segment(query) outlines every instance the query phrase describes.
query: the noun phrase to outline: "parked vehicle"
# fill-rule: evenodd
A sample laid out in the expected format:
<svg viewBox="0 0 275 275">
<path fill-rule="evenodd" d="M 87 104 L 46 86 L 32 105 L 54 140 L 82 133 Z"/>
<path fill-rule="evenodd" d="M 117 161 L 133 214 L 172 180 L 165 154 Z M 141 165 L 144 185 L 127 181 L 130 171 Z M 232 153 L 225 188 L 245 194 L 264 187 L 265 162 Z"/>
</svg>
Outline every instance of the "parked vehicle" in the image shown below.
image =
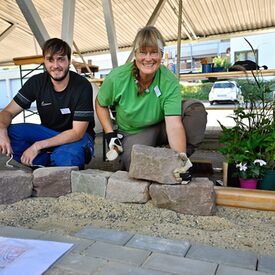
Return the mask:
<svg viewBox="0 0 275 275">
<path fill-rule="evenodd" d="M 242 99 L 242 95 L 241 88 L 237 83 L 236 81 L 218 81 L 213 84 L 213 85 L 210 91 L 209 96 L 209 101 L 211 105 L 214 103 L 223 103 L 227 102 L 234 103 L 239 103 Z"/>
</svg>

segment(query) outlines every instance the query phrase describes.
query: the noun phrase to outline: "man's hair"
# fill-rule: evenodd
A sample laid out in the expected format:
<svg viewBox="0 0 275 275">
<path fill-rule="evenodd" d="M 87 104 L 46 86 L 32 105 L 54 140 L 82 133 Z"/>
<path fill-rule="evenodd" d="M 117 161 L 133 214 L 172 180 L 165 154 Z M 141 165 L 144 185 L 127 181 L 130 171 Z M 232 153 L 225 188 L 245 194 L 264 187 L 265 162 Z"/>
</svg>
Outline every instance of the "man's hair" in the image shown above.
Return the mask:
<svg viewBox="0 0 275 275">
<path fill-rule="evenodd" d="M 45 57 L 45 55 L 49 53 L 51 57 L 52 56 L 55 54 L 59 54 L 62 56 L 63 56 L 67 55 L 69 62 L 71 59 L 71 49 L 69 45 L 64 41 L 58 38 L 53 38 L 46 41 L 43 46 L 42 51 L 43 56 Z"/>
<path fill-rule="evenodd" d="M 163 37 L 157 28 L 153 26 L 147 26 L 139 30 L 137 34 L 133 44 L 134 50 L 143 49 L 148 48 L 146 47 L 159 48 L 162 54 L 163 54 L 165 43 Z"/>
</svg>

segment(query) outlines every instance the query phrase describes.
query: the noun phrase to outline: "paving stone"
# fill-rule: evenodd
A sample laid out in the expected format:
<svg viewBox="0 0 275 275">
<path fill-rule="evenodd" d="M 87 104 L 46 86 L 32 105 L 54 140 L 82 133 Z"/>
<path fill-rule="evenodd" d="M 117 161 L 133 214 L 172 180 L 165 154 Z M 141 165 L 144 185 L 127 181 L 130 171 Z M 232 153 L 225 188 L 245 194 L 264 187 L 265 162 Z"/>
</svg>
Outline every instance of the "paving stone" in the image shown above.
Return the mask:
<svg viewBox="0 0 275 275">
<path fill-rule="evenodd" d="M 251 275 L 268 275 L 269 273 L 260 272 L 236 267 L 224 265 L 219 265 L 217 271 L 216 275 Z"/>
<path fill-rule="evenodd" d="M 56 267 L 67 270 L 75 272 L 77 272 L 81 271 L 81 273 L 93 274 L 95 272 L 107 262 L 106 260 L 97 258 L 90 257 L 86 255 L 72 254 L 67 254 L 57 261 L 54 265 L 54 267 Z"/>
<path fill-rule="evenodd" d="M 32 174 L 24 171 L 18 170 L 0 170 L 0 204 L 4 204 L 13 203 L 26 198 L 30 197 L 32 193 L 33 184 L 32 181 Z"/>
<path fill-rule="evenodd" d="M 77 238 L 77 237 L 61 235 L 62 234 L 58 234 L 51 232 L 47 232 L 40 236 L 39 235 L 39 239 L 44 240 L 59 242 L 72 243 L 75 245 L 66 253 L 79 253 L 79 254 L 89 246 L 95 242 L 96 241 L 90 240 Z"/>
<path fill-rule="evenodd" d="M 183 185 L 177 185 L 151 184 L 149 188 L 149 193 L 152 199 L 153 204 L 157 207 L 162 208 L 173 210 L 180 213 L 184 214 L 205 216 L 208 215 L 213 215 L 216 209 L 215 198 L 214 183 L 207 178 L 193 178 L 189 184 Z"/>
<path fill-rule="evenodd" d="M 92 273 L 88 272 L 81 272 L 80 270 L 78 271 L 74 271 L 68 270 L 58 267 L 52 266 L 54 267 L 52 267 L 42 274 L 45 275 L 89 275 Z"/>
<path fill-rule="evenodd" d="M 116 261 L 133 265 L 140 266 L 146 259 L 150 254 L 151 252 L 139 249 L 116 245 L 108 243 L 102 242 L 97 241 L 92 245 L 85 250 L 84 249 L 83 254 L 92 257 L 101 258 L 113 261 Z"/>
<path fill-rule="evenodd" d="M 142 267 L 166 272 L 170 272 L 174 274 L 187 275 L 214 275 L 217 268 L 217 264 L 201 261 L 189 259 L 182 257 L 156 253 L 152 253 L 152 254 L 145 262 Z"/>
<path fill-rule="evenodd" d="M 72 171 L 71 176 L 72 192 L 83 192 L 91 194 L 102 197 L 105 197 L 106 191 L 107 186 L 109 177 L 114 173 L 106 171 L 105 171 L 97 169 L 85 169 L 87 170 L 76 171 Z"/>
<path fill-rule="evenodd" d="M 173 273 L 171 273 L 163 272 L 159 271 L 142 268 L 133 266 L 126 264 L 117 263 L 113 262 L 110 262 L 102 268 L 101 269 L 99 272 L 96 272 L 96 275 L 168 275 Z"/>
<path fill-rule="evenodd" d="M 269 256 L 259 256 L 258 259 L 258 266 L 257 270 L 259 271 L 272 273 L 275 274 L 275 257 Z"/>
<path fill-rule="evenodd" d="M 30 239 L 38 239 L 44 232 L 31 229 L 29 229 L 21 227 L 2 226 L 1 226 L 0 227 L 0 236 L 5 237 L 13 238 Z"/>
<path fill-rule="evenodd" d="M 228 265 L 233 266 L 250 269 L 251 270 L 256 270 L 257 258 L 255 254 L 251 252 L 246 252 L 237 250 L 220 248 L 207 246 L 192 245 L 186 256 L 188 258 L 190 258 L 203 261 L 207 261 L 215 263 Z"/>
<path fill-rule="evenodd" d="M 108 183 L 106 197 L 108 199 L 119 202 L 134 203 L 146 203 L 150 199 L 149 192 L 149 188 L 150 182 L 147 181 L 134 179 L 129 177 L 128 172 L 124 171 L 117 171 L 109 178 Z"/>
<path fill-rule="evenodd" d="M 161 253 L 166 253 L 172 255 L 182 256 L 184 257 L 190 247 L 190 243 L 186 241 L 176 240 L 171 240 L 167 239 L 148 236 L 136 234 L 125 246 L 130 247 L 138 248 Z"/>
<path fill-rule="evenodd" d="M 113 243 L 113 244 L 124 245 L 134 234 L 124 231 L 119 231 L 111 229 L 107 229 L 97 228 L 89 225 L 85 227 L 74 235 L 77 237 L 83 238 L 87 239 L 96 240 Z"/>
<path fill-rule="evenodd" d="M 182 166 L 182 161 L 179 157 L 177 153 L 173 150 L 169 148 L 162 148 L 143 145 L 136 144 L 132 146 L 131 159 L 131 163 L 129 171 L 129 176 L 138 179 L 142 179 L 157 182 L 163 184 L 173 184 L 177 183 L 173 173 L 174 170 Z"/>
<path fill-rule="evenodd" d="M 71 172 L 74 170 L 78 170 L 78 167 L 74 166 L 70 167 L 69 165 L 65 167 L 52 167 L 40 168 L 36 169 L 33 173 L 33 196 L 40 197 L 58 197 L 67 194 L 71 192 Z"/>
<path fill-rule="evenodd" d="M 59 267 L 54 266 L 52 267 L 42 274 L 45 275 L 89 275 L 92 273 L 88 272 L 81 272 L 80 270 L 78 271 L 67 270 Z"/>
</svg>

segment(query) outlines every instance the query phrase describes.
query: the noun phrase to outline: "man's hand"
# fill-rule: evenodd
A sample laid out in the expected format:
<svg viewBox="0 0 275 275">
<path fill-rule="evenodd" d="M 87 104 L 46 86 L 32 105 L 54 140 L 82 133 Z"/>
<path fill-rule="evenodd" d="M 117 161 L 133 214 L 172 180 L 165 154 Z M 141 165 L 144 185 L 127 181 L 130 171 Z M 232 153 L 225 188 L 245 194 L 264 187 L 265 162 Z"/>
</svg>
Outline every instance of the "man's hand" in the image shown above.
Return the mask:
<svg viewBox="0 0 275 275">
<path fill-rule="evenodd" d="M 13 153 L 11 145 L 10 140 L 7 133 L 7 129 L 0 129 L 0 153 L 9 156 Z"/>
<path fill-rule="evenodd" d="M 35 143 L 34 144 L 24 151 L 24 152 L 21 157 L 21 163 L 28 166 L 32 166 L 33 165 L 32 161 L 33 163 L 34 158 L 38 155 L 40 151 Z"/>
<path fill-rule="evenodd" d="M 106 156 L 109 161 L 113 161 L 114 160 L 118 157 L 119 153 L 122 153 L 123 151 L 121 140 L 124 137 L 120 134 L 116 134 L 115 132 L 111 132 L 106 134 L 106 139 L 108 146 L 110 150 L 107 152 Z"/>
<path fill-rule="evenodd" d="M 179 152 L 179 157 L 182 161 L 182 166 L 178 168 L 176 168 L 173 172 L 173 173 L 175 177 L 177 182 L 179 182 L 183 184 L 186 184 L 191 181 L 189 180 L 187 176 L 186 179 L 182 179 L 181 174 L 189 173 L 188 172 L 188 170 L 193 166 L 190 160 L 186 155 L 186 153 L 182 153 L 184 152 L 180 153 Z M 191 176 L 190 177 L 191 179 Z"/>
</svg>

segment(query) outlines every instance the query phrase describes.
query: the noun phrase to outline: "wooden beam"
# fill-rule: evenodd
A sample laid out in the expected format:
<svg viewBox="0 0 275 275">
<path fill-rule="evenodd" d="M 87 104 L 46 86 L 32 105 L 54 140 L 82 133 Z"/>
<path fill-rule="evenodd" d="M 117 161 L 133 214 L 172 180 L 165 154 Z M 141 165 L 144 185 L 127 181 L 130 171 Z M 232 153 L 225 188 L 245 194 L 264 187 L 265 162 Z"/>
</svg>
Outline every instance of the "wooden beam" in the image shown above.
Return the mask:
<svg viewBox="0 0 275 275">
<path fill-rule="evenodd" d="M 236 207 L 241 208 L 245 208 L 261 210 L 275 211 L 275 191 L 271 191 L 254 189 L 248 189 L 229 187 L 221 187 L 215 186 L 216 200 L 216 204 L 220 206 Z"/>
<path fill-rule="evenodd" d="M 29 56 L 13 58 L 14 64 L 17 65 L 35 64 L 40 64 L 44 62 L 44 59 L 42 55 L 36 55 L 32 56 Z"/>
<path fill-rule="evenodd" d="M 251 71 L 246 71 L 246 73 L 242 71 L 231 71 L 227 72 L 221 72 L 203 73 L 199 73 L 181 74 L 180 76 L 180 80 L 184 81 L 201 80 L 205 80 L 211 78 L 223 79 L 230 78 L 239 78 L 252 77 L 252 75 Z M 263 70 L 253 71 L 255 75 L 264 76 L 275 76 L 275 69 L 269 69 L 267 70 Z"/>
</svg>

